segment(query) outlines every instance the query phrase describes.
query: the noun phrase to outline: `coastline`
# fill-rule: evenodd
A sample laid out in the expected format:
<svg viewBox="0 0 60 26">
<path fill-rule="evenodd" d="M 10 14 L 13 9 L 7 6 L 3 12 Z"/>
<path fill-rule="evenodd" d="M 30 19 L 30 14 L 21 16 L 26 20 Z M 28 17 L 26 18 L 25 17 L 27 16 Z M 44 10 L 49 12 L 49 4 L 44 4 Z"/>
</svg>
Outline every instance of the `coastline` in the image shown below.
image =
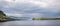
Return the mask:
<svg viewBox="0 0 60 26">
<path fill-rule="evenodd" d="M 60 20 L 60 18 L 32 18 L 32 20 Z"/>
</svg>

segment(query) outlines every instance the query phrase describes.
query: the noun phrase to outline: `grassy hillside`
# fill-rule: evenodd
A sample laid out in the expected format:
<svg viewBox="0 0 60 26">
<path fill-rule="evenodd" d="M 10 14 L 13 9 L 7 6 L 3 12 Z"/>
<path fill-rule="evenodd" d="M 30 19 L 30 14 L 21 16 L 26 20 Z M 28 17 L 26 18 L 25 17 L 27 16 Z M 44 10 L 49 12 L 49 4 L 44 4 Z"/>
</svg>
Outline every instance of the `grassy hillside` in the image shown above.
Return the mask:
<svg viewBox="0 0 60 26">
<path fill-rule="evenodd" d="M 7 16 L 3 13 L 4 12 L 0 10 L 0 21 L 7 20 L 5 19 L 6 17 Z"/>
<path fill-rule="evenodd" d="M 4 12 L 0 10 L 0 22 L 11 21 L 16 19 L 9 18 L 5 15 L 7 14 L 4 14 Z"/>
</svg>

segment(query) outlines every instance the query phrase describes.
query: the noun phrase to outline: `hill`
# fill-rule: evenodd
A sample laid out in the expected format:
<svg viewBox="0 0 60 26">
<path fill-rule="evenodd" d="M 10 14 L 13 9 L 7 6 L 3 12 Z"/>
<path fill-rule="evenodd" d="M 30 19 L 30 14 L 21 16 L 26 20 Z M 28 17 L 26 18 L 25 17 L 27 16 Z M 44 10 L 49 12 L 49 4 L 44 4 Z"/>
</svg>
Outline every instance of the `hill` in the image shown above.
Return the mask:
<svg viewBox="0 0 60 26">
<path fill-rule="evenodd" d="M 0 10 L 0 22 L 11 21 L 16 19 L 8 18 L 4 12 Z"/>
</svg>

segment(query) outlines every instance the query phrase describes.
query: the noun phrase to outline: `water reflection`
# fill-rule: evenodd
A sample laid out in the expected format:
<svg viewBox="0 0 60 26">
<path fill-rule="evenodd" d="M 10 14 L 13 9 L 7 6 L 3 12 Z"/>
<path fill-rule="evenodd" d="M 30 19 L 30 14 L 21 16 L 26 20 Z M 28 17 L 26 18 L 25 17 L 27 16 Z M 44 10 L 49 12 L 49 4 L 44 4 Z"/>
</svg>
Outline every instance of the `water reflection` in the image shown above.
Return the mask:
<svg viewBox="0 0 60 26">
<path fill-rule="evenodd" d="M 33 21 L 31 20 L 29 21 L 12 21 L 8 22 L 0 23 L 0 26 L 60 26 L 60 20 L 45 20 L 35 21 L 37 20 Z"/>
</svg>

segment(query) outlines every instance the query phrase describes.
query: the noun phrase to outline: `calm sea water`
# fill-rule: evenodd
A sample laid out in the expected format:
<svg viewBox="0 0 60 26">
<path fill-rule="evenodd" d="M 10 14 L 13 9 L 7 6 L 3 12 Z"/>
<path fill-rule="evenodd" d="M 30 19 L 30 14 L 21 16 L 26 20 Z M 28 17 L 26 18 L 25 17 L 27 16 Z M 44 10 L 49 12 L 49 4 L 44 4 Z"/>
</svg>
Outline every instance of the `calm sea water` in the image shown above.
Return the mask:
<svg viewBox="0 0 60 26">
<path fill-rule="evenodd" d="M 25 21 L 13 21 L 0 23 L 0 26 L 60 26 L 60 20 L 33 20 L 35 21 L 31 20 L 27 20 Z"/>
</svg>

